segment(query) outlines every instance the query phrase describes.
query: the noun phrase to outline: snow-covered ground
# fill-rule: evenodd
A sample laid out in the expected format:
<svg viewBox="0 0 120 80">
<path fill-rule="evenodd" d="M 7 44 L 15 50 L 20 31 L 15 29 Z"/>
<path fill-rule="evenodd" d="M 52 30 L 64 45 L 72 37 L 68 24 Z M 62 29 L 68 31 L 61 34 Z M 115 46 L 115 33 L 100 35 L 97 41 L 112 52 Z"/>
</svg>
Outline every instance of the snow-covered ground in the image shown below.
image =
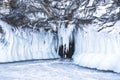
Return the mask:
<svg viewBox="0 0 120 80">
<path fill-rule="evenodd" d="M 120 80 L 120 74 L 111 72 L 104 71 L 100 71 L 93 69 L 84 68 L 77 65 L 73 64 L 71 60 L 66 60 L 68 59 L 63 60 L 58 59 L 54 60 L 45 60 L 29 61 L 22 62 L 10 63 L 0 64 L 0 80 Z"/>
</svg>

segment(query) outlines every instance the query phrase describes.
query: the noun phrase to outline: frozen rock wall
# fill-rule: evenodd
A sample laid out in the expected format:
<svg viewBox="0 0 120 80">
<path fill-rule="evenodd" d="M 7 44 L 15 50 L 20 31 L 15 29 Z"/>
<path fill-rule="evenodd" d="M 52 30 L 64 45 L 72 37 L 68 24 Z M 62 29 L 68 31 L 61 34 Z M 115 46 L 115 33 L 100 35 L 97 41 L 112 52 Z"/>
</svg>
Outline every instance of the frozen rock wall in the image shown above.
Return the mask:
<svg viewBox="0 0 120 80">
<path fill-rule="evenodd" d="M 72 57 L 75 63 L 86 67 L 95 68 L 103 70 L 111 70 L 116 72 L 120 72 L 119 60 L 120 54 L 120 35 L 119 37 L 120 31 L 120 1 L 118 0 L 1 0 L 0 3 L 0 16 L 1 22 L 0 20 L 1 29 L 0 27 L 1 35 L 1 58 L 0 62 L 4 62 L 24 60 L 33 59 L 56 58 L 59 58 L 58 54 L 59 54 L 60 47 L 62 46 L 63 50 L 62 48 L 63 54 L 69 54 L 70 44 L 72 42 L 76 43 L 75 44 L 75 48 L 73 57 Z M 6 57 L 7 53 L 8 54 L 10 55 Z M 37 55 L 43 55 L 41 56 L 37 57 L 39 56 Z M 19 46 L 17 45 L 20 44 Z"/>
</svg>

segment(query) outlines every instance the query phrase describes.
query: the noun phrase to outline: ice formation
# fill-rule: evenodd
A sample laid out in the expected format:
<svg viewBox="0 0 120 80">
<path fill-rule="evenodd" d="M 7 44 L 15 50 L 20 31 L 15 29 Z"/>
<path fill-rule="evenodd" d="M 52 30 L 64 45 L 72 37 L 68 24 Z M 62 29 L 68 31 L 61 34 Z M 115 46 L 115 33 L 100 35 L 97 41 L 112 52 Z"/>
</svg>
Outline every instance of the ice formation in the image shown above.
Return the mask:
<svg viewBox="0 0 120 80">
<path fill-rule="evenodd" d="M 56 53 L 55 49 L 57 45 L 56 44 L 56 38 L 54 34 L 49 31 L 50 32 L 45 32 L 44 29 L 40 29 L 40 31 L 38 32 L 31 29 L 20 29 L 13 31 L 12 30 L 12 26 L 11 26 L 8 24 L 0 20 L 0 25 L 3 30 L 4 30 L 4 34 L 1 34 L 2 38 L 1 36 L 0 49 L 0 62 L 6 62 L 19 61 L 24 60 L 41 59 L 46 59 L 59 58 L 58 54 Z"/>
<path fill-rule="evenodd" d="M 83 66 L 92 68 L 96 68 L 102 70 L 112 70 L 116 72 L 120 72 L 120 62 L 119 64 L 120 56 L 120 38 L 119 31 L 118 33 L 116 29 L 114 33 L 114 30 L 109 33 L 107 32 L 99 32 L 99 33 L 94 29 L 90 27 L 86 30 L 86 32 L 83 31 L 79 29 L 76 35 L 75 42 L 75 52 L 73 58 L 75 63 L 80 65 Z M 120 27 L 120 22 L 119 22 L 115 24 L 114 28 L 118 29 L 118 31 L 120 30 L 119 25 Z M 89 25 L 92 26 L 94 25 Z"/>
<path fill-rule="evenodd" d="M 73 56 L 71 55 L 75 63 L 81 66 L 82 66 L 104 70 L 111 70 L 116 72 L 120 72 L 120 66 L 119 62 L 120 52 L 120 30 L 119 32 L 120 28 L 119 29 L 120 23 L 120 1 L 118 0 L 58 0 L 60 1 L 55 0 L 51 1 L 51 0 L 10 0 L 9 4 L 2 4 L 2 6 L 0 6 L 0 27 L 1 32 L 0 37 L 1 40 L 0 45 L 0 62 L 8 62 L 24 60 L 35 59 L 41 59 L 60 58 L 60 50 L 62 50 L 62 54 L 65 55 L 70 54 L 70 47 L 71 42 L 73 42 L 75 47 L 73 51 L 74 55 Z M 3 0 L 3 3 L 7 1 Z M 0 3 L 2 2 L 1 0 Z"/>
</svg>

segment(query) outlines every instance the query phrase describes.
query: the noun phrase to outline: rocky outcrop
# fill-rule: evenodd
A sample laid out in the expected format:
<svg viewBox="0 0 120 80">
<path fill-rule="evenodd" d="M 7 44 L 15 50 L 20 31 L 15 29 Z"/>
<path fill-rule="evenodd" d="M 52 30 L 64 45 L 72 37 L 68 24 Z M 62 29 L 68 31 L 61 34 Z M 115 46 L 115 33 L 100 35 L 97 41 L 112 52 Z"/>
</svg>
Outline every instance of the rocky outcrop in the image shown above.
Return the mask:
<svg viewBox="0 0 120 80">
<path fill-rule="evenodd" d="M 67 20 L 70 21 L 74 21 L 76 25 L 83 24 L 96 24 L 101 26 L 98 26 L 98 31 L 101 31 L 106 26 L 112 26 L 110 25 L 104 25 L 107 23 L 112 22 L 112 25 L 114 25 L 114 23 L 120 19 L 120 9 L 119 0 L 83 0 L 47 0 L 7 0 L 9 1 L 4 0 L 0 2 L 0 13 L 1 19 L 2 19 L 10 24 L 14 26 L 19 26 L 28 25 L 28 26 L 32 25 L 32 27 L 38 27 L 42 25 L 40 23 L 47 22 L 49 25 L 49 21 L 53 21 L 53 22 L 62 20 L 63 21 Z M 43 23 L 45 24 L 47 23 Z M 17 23 L 14 23 L 15 22 Z"/>
</svg>

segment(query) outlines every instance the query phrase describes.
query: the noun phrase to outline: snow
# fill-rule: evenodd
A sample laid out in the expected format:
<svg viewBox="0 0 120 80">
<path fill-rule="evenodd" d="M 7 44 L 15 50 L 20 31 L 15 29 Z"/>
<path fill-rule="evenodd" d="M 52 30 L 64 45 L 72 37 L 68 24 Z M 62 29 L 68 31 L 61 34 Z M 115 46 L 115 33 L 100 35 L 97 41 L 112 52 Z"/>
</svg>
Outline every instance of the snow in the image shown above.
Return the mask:
<svg viewBox="0 0 120 80">
<path fill-rule="evenodd" d="M 62 60 L 58 59 L 56 60 L 44 60 L 32 61 L 18 62 L 14 63 L 10 63 L 0 64 L 0 79 L 3 80 L 120 80 L 120 74 L 115 73 L 107 71 L 100 71 L 93 69 L 92 69 L 81 67 L 77 65 L 73 64 L 71 60 Z"/>
</svg>

